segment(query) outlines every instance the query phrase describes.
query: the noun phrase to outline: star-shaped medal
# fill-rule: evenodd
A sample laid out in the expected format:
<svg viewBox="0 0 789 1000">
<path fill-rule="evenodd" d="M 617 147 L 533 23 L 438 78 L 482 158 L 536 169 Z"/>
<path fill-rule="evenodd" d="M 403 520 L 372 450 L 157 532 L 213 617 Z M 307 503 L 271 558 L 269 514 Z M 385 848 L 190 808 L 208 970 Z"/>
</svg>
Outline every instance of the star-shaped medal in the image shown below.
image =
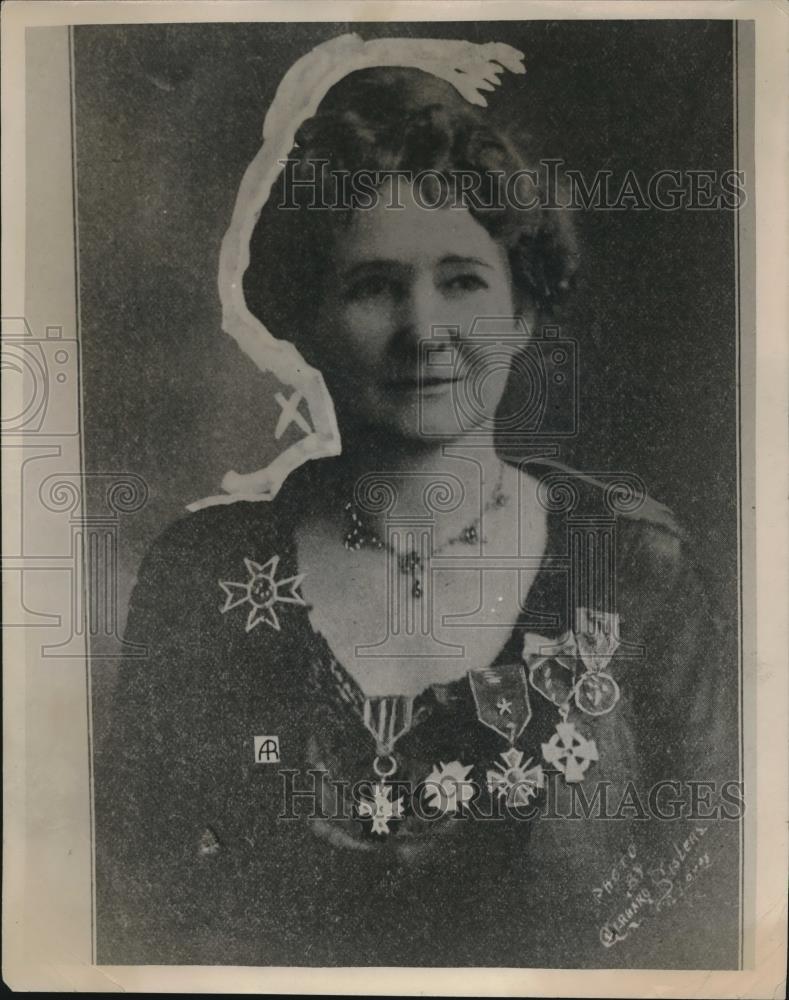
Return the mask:
<svg viewBox="0 0 789 1000">
<path fill-rule="evenodd" d="M 304 578 L 303 574 L 277 580 L 276 573 L 280 557 L 275 555 L 262 565 L 248 558 L 243 559 L 250 578 L 246 582 L 218 581 L 226 596 L 224 606 L 220 609 L 223 614 L 236 607 L 248 603 L 250 607 L 246 623 L 245 630 L 249 632 L 260 623 L 264 622 L 279 632 L 282 628 L 275 607 L 276 603 L 303 605 L 307 603 L 297 590 Z"/>
<path fill-rule="evenodd" d="M 473 784 L 467 779 L 474 767 L 464 765 L 459 761 L 455 760 L 449 764 L 439 763 L 431 772 L 425 780 L 426 797 L 429 805 L 445 813 L 457 812 L 459 806 L 467 802 L 473 797 L 474 791 Z"/>
<path fill-rule="evenodd" d="M 390 834 L 389 825 L 390 821 L 401 817 L 403 808 L 401 796 L 392 802 L 391 795 L 391 788 L 380 781 L 374 786 L 372 799 L 366 799 L 359 804 L 358 811 L 360 817 L 372 820 L 372 833 L 381 834 Z"/>
<path fill-rule="evenodd" d="M 554 765 L 563 775 L 566 782 L 577 783 L 582 781 L 590 763 L 599 759 L 596 744 L 579 733 L 573 723 L 565 721 L 557 723 L 556 731 L 549 742 L 542 744 L 542 754 L 546 763 Z"/>
<path fill-rule="evenodd" d="M 487 770 L 488 789 L 505 798 L 509 806 L 526 806 L 544 785 L 544 776 L 541 764 L 532 766 L 532 757 L 522 764 L 524 754 L 513 747 L 501 754 L 503 763 L 496 763 L 497 770 Z"/>
</svg>

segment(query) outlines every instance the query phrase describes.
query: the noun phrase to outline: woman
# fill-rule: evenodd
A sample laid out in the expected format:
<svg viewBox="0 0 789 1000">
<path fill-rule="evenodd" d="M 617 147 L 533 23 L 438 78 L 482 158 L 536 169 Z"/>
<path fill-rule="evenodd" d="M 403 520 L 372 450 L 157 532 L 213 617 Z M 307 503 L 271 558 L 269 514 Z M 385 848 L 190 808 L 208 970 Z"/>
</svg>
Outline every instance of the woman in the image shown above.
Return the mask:
<svg viewBox="0 0 789 1000">
<path fill-rule="evenodd" d="M 101 963 L 558 966 L 655 965 L 712 967 L 737 961 L 720 922 L 735 923 L 729 854 L 736 825 L 677 809 L 690 780 L 722 782 L 735 776 L 723 734 L 734 732 L 732 693 L 715 681 L 714 656 L 721 642 L 673 517 L 620 477 L 598 481 L 557 464 L 552 447 L 523 445 L 518 460 L 502 458 L 501 443 L 523 415 L 523 375 L 539 344 L 531 338 L 569 288 L 578 257 L 569 221 L 557 211 L 498 198 L 511 177 L 535 166 L 523 147 L 447 83 L 423 70 L 375 67 L 352 72 L 335 84 L 297 132 L 289 170 L 279 175 L 253 232 L 242 289 L 247 307 L 326 379 L 342 441 L 341 454 L 298 467 L 270 501 L 209 505 L 167 529 L 144 560 L 131 604 L 126 639 L 148 646 L 148 659 L 123 665 L 111 735 L 97 762 L 98 930 Z M 343 179 L 363 171 L 380 172 L 365 205 L 347 208 Z M 536 396 L 525 409 L 549 420 L 550 400 Z M 457 180 L 482 178 L 475 196 Z"/>
</svg>

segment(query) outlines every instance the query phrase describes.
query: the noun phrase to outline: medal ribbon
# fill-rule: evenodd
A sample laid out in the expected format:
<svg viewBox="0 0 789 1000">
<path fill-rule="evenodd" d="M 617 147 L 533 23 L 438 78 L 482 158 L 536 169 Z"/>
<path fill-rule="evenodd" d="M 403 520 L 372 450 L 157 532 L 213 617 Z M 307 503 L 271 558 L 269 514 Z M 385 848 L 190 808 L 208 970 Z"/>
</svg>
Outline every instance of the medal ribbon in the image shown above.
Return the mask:
<svg viewBox="0 0 789 1000">
<path fill-rule="evenodd" d="M 379 756 L 391 755 L 397 741 L 412 728 L 414 697 L 401 695 L 365 698 L 363 714 L 364 724 L 376 741 L 376 751 Z"/>
<path fill-rule="evenodd" d="M 469 671 L 469 679 L 477 710 L 477 715 L 480 721 L 513 744 L 524 730 L 532 715 L 526 674 L 522 663 L 512 663 Z"/>
</svg>

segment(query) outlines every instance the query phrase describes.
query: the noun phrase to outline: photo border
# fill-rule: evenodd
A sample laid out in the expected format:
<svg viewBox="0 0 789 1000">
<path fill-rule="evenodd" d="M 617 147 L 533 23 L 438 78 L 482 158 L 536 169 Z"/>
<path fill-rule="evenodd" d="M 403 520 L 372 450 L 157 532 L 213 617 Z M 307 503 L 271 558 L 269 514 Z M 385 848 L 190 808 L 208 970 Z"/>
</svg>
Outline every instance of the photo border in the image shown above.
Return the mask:
<svg viewBox="0 0 789 1000">
<path fill-rule="evenodd" d="M 166 990 L 435 994 L 627 996 L 660 992 L 670 996 L 776 996 L 785 970 L 787 819 L 786 439 L 787 301 L 783 275 L 787 257 L 786 221 L 787 129 L 785 120 L 787 7 L 771 3 L 666 2 L 502 3 L 485 4 L 485 20 L 545 20 L 588 19 L 712 18 L 737 21 L 739 68 L 745 69 L 744 36 L 751 21 L 755 37 L 755 93 L 741 83 L 735 96 L 737 165 L 755 177 L 756 189 L 743 212 L 734 213 L 738 254 L 738 409 L 741 773 L 747 786 L 741 862 L 743 969 L 736 971 L 388 969 L 382 987 L 370 968 L 343 969 L 192 967 L 100 967 L 94 965 L 93 899 L 86 899 L 85 877 L 92 883 L 90 672 L 86 654 L 64 663 L 40 662 L 40 640 L 24 627 L 4 626 L 4 759 L 6 836 L 4 846 L 4 979 L 15 989 Z M 46 119 L 61 128 L 64 99 L 68 138 L 49 135 L 69 184 L 25 131 L 25 73 L 44 69 L 25 65 L 25 29 L 52 27 L 50 71 L 63 64 L 63 24 L 216 21 L 478 20 L 478 3 L 371 3 L 276 2 L 198 4 L 165 2 L 10 2 L 3 7 L 3 318 L 26 318 L 34 338 L 57 322 L 78 341 L 78 249 L 75 223 L 71 89 L 51 87 Z M 44 580 L 22 588 L 23 572 L 42 567 L 21 548 L 22 486 L 31 445 L 3 438 L 3 507 L 4 622 L 13 621 L 15 607 L 64 618 L 69 589 Z M 73 397 L 80 432 L 43 445 L 78 473 L 82 470 L 80 392 Z M 53 522 L 37 539 L 43 551 L 76 553 Z M 37 232 L 25 185 L 42 192 L 48 217 L 46 233 Z M 750 165 L 751 121 L 759 142 Z M 73 413 L 63 411 L 62 426 L 73 425 Z M 755 549 L 756 571 L 744 555 Z"/>
</svg>

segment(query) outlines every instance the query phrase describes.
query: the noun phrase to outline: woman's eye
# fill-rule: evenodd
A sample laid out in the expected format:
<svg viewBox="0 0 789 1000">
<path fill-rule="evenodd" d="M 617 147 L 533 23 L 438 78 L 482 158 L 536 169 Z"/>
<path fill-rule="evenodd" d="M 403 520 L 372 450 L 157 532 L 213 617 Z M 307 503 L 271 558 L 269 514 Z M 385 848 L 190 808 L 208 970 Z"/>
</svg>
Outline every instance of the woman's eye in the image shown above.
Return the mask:
<svg viewBox="0 0 789 1000">
<path fill-rule="evenodd" d="M 443 287 L 448 291 L 452 293 L 465 293 L 487 288 L 488 286 L 484 279 L 478 275 L 473 273 L 465 273 L 454 276 L 443 283 Z"/>
<path fill-rule="evenodd" d="M 385 295 L 395 294 L 391 280 L 381 275 L 371 275 L 355 282 L 347 288 L 345 298 L 350 301 L 362 301 L 381 297 Z"/>
</svg>

